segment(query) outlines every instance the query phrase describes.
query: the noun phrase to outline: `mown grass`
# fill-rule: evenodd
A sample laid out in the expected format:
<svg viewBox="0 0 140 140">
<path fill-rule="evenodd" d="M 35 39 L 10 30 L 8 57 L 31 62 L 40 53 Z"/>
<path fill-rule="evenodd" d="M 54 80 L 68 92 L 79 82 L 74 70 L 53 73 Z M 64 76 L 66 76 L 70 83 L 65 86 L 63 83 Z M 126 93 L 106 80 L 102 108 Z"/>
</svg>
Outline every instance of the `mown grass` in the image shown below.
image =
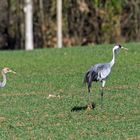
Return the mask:
<svg viewBox="0 0 140 140">
<path fill-rule="evenodd" d="M 128 52 L 122 50 L 117 57 L 115 66 L 113 67 L 113 71 L 107 82 L 104 101 L 104 108 L 100 109 L 100 93 L 99 91 L 100 83 L 93 83 L 91 99 L 96 105 L 94 110 L 88 111 L 84 110 L 70 111 L 74 108 L 84 107 L 87 103 L 87 87 L 82 85 L 83 76 L 87 69 L 92 65 L 96 63 L 110 61 L 112 57 L 112 45 L 103 45 L 83 47 L 56 49 L 49 49 L 37 50 L 29 52 L 21 51 L 0 51 L 0 61 L 1 59 L 0 67 L 8 66 L 17 72 L 18 75 L 8 74 L 8 81 L 6 87 L 0 89 L 0 139 L 3 140 L 28 139 L 61 140 L 91 140 L 95 139 L 99 140 L 120 139 L 140 139 L 140 60 L 140 43 L 131 43 L 129 44 L 122 44 L 130 50 Z M 56 97 L 48 98 L 49 94 L 57 96 Z"/>
</svg>

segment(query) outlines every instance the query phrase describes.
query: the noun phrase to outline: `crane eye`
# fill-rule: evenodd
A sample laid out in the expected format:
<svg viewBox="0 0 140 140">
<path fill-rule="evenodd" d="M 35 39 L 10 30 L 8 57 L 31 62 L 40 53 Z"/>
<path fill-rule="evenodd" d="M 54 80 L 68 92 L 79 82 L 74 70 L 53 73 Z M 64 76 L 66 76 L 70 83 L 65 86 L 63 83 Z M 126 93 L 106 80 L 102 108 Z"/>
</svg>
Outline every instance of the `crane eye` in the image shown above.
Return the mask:
<svg viewBox="0 0 140 140">
<path fill-rule="evenodd" d="M 5 70 L 10 71 L 10 69 L 8 68 Z"/>
</svg>

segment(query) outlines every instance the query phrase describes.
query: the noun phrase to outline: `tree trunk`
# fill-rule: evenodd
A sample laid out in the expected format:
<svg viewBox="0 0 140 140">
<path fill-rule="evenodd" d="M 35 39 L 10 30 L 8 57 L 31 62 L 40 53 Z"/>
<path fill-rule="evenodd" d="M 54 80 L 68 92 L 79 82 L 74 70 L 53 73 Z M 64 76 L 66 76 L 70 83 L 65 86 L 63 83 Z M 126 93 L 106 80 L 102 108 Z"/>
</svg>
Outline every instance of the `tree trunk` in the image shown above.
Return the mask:
<svg viewBox="0 0 140 140">
<path fill-rule="evenodd" d="M 57 0 L 57 46 L 58 48 L 62 48 L 62 0 Z"/>
<path fill-rule="evenodd" d="M 42 34 L 43 42 L 43 46 L 46 47 L 47 46 L 46 37 L 46 33 L 45 35 L 46 29 L 45 21 L 44 18 L 45 20 L 44 13 L 43 8 L 44 10 L 43 4 L 43 0 L 39 0 L 40 13 L 41 25 Z"/>
<path fill-rule="evenodd" d="M 33 50 L 34 46 L 33 48 L 33 9 L 32 0 L 25 0 L 25 9 L 24 7 L 25 15 L 25 49 L 28 50 Z"/>
</svg>

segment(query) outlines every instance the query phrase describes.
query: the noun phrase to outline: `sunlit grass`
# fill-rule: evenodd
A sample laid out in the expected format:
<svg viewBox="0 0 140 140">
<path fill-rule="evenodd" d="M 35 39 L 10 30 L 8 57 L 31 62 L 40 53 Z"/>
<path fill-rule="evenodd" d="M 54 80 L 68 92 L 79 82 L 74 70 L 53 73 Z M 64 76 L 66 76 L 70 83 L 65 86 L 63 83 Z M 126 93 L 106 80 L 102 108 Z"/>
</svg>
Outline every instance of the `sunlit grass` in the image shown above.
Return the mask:
<svg viewBox="0 0 140 140">
<path fill-rule="evenodd" d="M 90 111 L 83 110 L 71 111 L 74 107 L 84 107 L 87 103 L 87 87 L 82 84 L 84 74 L 90 66 L 96 63 L 110 61 L 112 57 L 112 45 L 101 45 L 85 47 L 54 49 L 49 49 L 37 50 L 29 52 L 21 51 L 6 51 L 0 52 L 0 57 L 1 61 L 0 66 L 1 68 L 8 66 L 17 72 L 18 75 L 8 74 L 8 81 L 5 88 L 0 89 L 0 139 L 8 140 L 15 139 L 41 139 L 64 140 L 68 139 L 75 140 L 82 139 L 80 140 L 97 139 L 102 140 L 115 139 L 140 139 L 140 90 L 140 81 L 139 83 L 140 75 L 140 43 L 132 43 L 130 44 L 122 44 L 130 50 L 128 52 L 122 51 L 118 54 L 115 66 L 114 66 L 110 77 L 107 82 L 104 100 L 104 108 L 100 109 L 100 95 L 99 91 L 100 85 L 99 83 L 93 83 L 92 90 L 92 100 L 96 105 L 94 110 Z M 49 95 L 54 95 L 54 97 L 49 97 Z"/>
</svg>

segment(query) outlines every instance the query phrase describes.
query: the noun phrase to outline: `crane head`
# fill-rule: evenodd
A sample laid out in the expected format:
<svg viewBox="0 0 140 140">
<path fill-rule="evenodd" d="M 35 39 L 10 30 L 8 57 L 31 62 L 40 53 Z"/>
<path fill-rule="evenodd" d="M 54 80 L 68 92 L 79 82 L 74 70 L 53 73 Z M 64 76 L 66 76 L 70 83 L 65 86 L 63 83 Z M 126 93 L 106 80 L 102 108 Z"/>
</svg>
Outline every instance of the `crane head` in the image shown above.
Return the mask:
<svg viewBox="0 0 140 140">
<path fill-rule="evenodd" d="M 116 54 L 117 53 L 121 50 L 119 49 L 129 50 L 127 48 L 123 47 L 119 44 L 118 44 L 114 46 L 113 50 Z"/>
<path fill-rule="evenodd" d="M 16 74 L 16 72 L 7 67 L 3 68 L 2 71 L 6 74 L 7 73 L 11 73 L 9 72 Z"/>
</svg>

